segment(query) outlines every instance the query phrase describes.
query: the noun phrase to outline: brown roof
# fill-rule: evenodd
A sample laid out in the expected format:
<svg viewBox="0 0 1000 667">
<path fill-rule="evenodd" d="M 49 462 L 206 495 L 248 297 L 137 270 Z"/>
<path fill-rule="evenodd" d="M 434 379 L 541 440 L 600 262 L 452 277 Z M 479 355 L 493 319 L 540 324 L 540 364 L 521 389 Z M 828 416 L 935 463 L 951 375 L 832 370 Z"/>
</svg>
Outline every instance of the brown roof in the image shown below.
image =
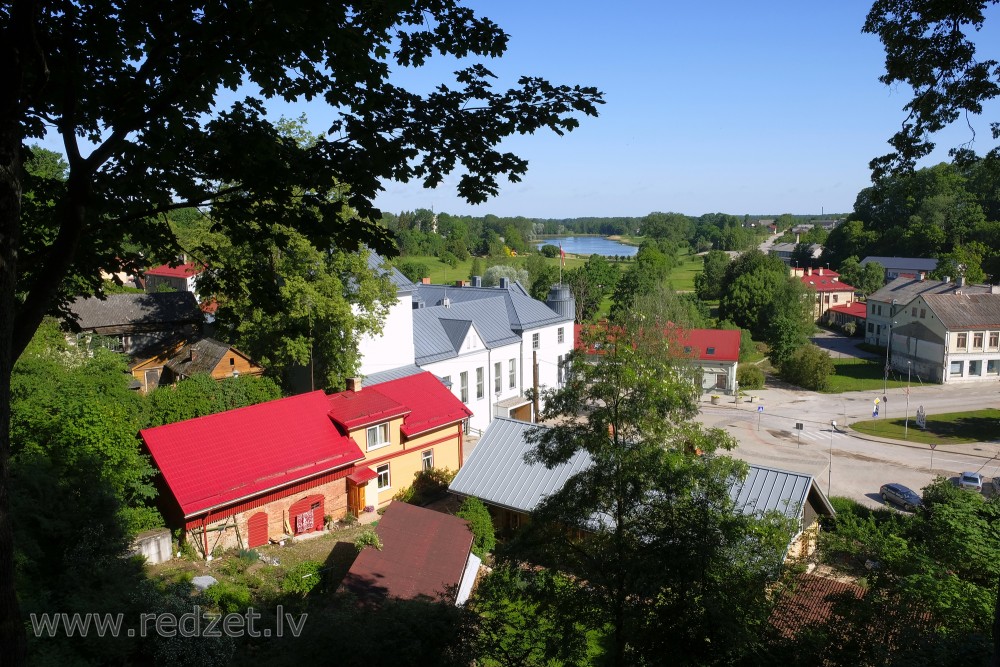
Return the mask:
<svg viewBox="0 0 1000 667">
<path fill-rule="evenodd" d="M 949 329 L 958 329 L 980 327 L 1000 327 L 1000 294 L 986 293 L 975 293 L 971 294 L 964 292 L 946 295 L 935 294 L 923 297 L 928 306 L 945 326 Z"/>
<path fill-rule="evenodd" d="M 793 591 L 783 596 L 771 614 L 771 622 L 785 637 L 792 638 L 802 629 L 822 624 L 829 619 L 833 607 L 832 596 L 851 594 L 858 598 L 862 598 L 866 590 L 858 585 L 809 574 L 802 574 L 796 577 Z"/>
<path fill-rule="evenodd" d="M 190 377 L 198 373 L 211 373 L 227 354 L 233 353 L 245 358 L 247 357 L 227 344 L 211 338 L 203 338 L 185 345 L 164 365 L 178 376 Z"/>
<path fill-rule="evenodd" d="M 453 602 L 470 554 L 473 537 L 466 521 L 457 517 L 396 501 L 390 504 L 378 524 L 376 531 L 383 544 L 382 551 L 367 547 L 360 553 L 343 581 L 342 587 L 364 598 L 426 599 Z"/>
</svg>

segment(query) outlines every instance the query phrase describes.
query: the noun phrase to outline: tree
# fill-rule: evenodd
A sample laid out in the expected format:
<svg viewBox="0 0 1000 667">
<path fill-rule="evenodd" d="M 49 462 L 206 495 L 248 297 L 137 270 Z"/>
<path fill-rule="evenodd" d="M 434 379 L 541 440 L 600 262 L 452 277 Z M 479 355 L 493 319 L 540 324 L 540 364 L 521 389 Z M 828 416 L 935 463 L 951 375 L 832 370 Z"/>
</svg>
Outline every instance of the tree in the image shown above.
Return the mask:
<svg viewBox="0 0 1000 667">
<path fill-rule="evenodd" d="M 527 270 L 512 266 L 499 264 L 489 267 L 486 271 L 483 280 L 483 286 L 495 286 L 499 284 L 501 278 L 507 278 L 512 282 L 516 281 L 521 283 L 522 285 L 529 284 Z"/>
<path fill-rule="evenodd" d="M 787 355 L 780 363 L 783 377 L 790 382 L 809 390 L 820 391 L 826 388 L 829 381 L 829 376 L 836 373 L 836 369 L 830 357 L 829 353 L 814 345 L 809 344 L 800 346 Z"/>
<path fill-rule="evenodd" d="M 544 244 L 540 249 L 541 254 L 549 258 L 555 258 L 560 256 L 560 247 L 552 244 Z"/>
<path fill-rule="evenodd" d="M 9 384 L 11 369 L 46 313 L 58 310 L 76 293 L 101 293 L 100 268 L 112 267 L 135 271 L 145 262 L 173 257 L 177 244 L 159 214 L 178 208 L 211 205 L 213 224 L 235 245 L 258 242 L 265 249 L 281 243 L 281 229 L 295 229 L 317 248 L 354 250 L 363 242 L 382 253 L 391 250 L 388 231 L 372 222 L 380 217 L 372 202 L 384 179 L 418 180 L 433 188 L 449 173 L 459 170 L 458 194 L 477 204 L 497 192 L 501 175 L 518 181 L 528 162 L 497 147 L 503 137 L 548 128 L 560 134 L 577 127 L 579 114 L 594 115 L 602 97 L 596 89 L 553 85 L 537 77 L 523 77 L 516 88 L 501 92 L 492 89 L 493 74 L 479 63 L 458 71 L 455 86 L 441 86 L 423 97 L 389 81 L 392 68 L 421 66 L 432 55 L 499 57 L 506 50 L 507 36 L 497 25 L 452 1 L 419 0 L 390 7 L 345 3 L 299 5 L 205 6 L 180 2 L 162 6 L 80 5 L 57 9 L 10 0 L 0 12 L 0 184 L 0 649 L 7 665 L 23 663 L 25 641 L 14 589 L 8 475 Z M 32 184 L 23 169 L 27 143 L 51 130 L 62 139 L 69 168 L 65 185 L 53 185 L 50 215 L 35 218 L 22 193 Z M 265 112 L 267 100 L 324 99 L 337 113 L 322 139 L 309 148 L 282 137 Z M 217 94 L 244 84 L 248 95 L 226 107 Z M 338 216 L 348 208 L 357 214 L 347 223 Z M 156 256 L 139 257 L 139 247 L 154 249 Z"/>
<path fill-rule="evenodd" d="M 397 264 L 399 271 L 411 281 L 419 283 L 423 277 L 429 276 L 429 271 L 426 263 L 412 260 L 407 261 L 402 261 Z"/>
<path fill-rule="evenodd" d="M 697 411 L 697 388 L 677 356 L 682 354 L 672 336 L 664 335 L 664 323 L 637 315 L 613 327 L 596 327 L 586 342 L 602 352 L 594 365 L 577 358 L 565 388 L 547 394 L 543 419 L 557 425 L 535 431 L 531 460 L 553 467 L 584 451 L 593 463 L 544 499 L 513 543 L 508 555 L 557 568 L 586 583 L 573 589 L 577 606 L 592 632 L 603 633 L 608 664 L 658 664 L 666 654 L 674 665 L 734 664 L 755 642 L 768 613 L 767 589 L 791 534 L 790 527 L 772 517 L 760 519 L 734 511 L 728 484 L 746 471 L 744 464 L 718 453 L 734 446 L 732 439 L 718 429 L 705 430 L 690 419 Z"/>
<path fill-rule="evenodd" d="M 934 147 L 931 136 L 966 114 L 979 115 L 985 102 L 1000 96 L 1000 64 L 994 59 L 976 58 L 976 45 L 968 35 L 983 28 L 986 9 L 996 4 L 996 0 L 963 0 L 943 6 L 930 0 L 876 0 L 867 16 L 864 31 L 878 36 L 886 49 L 885 74 L 879 79 L 889 87 L 901 83 L 913 88 L 913 98 L 903 107 L 908 113 L 902 127 L 889 141 L 893 151 L 872 161 L 871 165 L 876 179 L 887 173 L 911 170 L 918 159 L 929 154 Z M 992 123 L 993 139 L 1000 139 L 1000 125 Z"/>
<path fill-rule="evenodd" d="M 699 298 L 705 301 L 713 301 L 719 299 L 721 294 L 720 289 L 724 279 L 726 271 L 731 261 L 729 255 L 722 251 L 712 250 L 703 256 L 703 269 L 695 278 L 694 282 L 695 290 Z"/>
<path fill-rule="evenodd" d="M 174 386 L 159 387 L 146 396 L 148 407 L 144 427 L 153 427 L 222 412 L 281 398 L 282 394 L 276 383 L 271 378 L 249 376 L 229 377 L 219 381 L 206 374 L 199 374 L 181 381 Z"/>
<path fill-rule="evenodd" d="M 496 544 L 493 522 L 488 509 L 478 498 L 468 497 L 463 502 L 455 515 L 469 522 L 470 530 L 474 536 L 472 551 L 481 558 L 492 552 Z"/>
</svg>

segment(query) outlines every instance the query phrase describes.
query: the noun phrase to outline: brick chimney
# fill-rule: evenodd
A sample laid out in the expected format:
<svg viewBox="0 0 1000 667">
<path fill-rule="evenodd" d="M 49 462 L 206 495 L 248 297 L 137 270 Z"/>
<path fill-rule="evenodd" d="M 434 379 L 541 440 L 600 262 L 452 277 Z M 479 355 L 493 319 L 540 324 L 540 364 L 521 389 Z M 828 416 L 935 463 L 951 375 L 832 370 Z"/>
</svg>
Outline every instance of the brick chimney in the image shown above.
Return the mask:
<svg viewBox="0 0 1000 667">
<path fill-rule="evenodd" d="M 812 267 L 807 267 L 806 272 L 806 276 L 812 276 Z"/>
<path fill-rule="evenodd" d="M 351 377 L 346 379 L 346 390 L 356 392 L 360 392 L 362 389 L 362 379 L 359 377 Z"/>
<path fill-rule="evenodd" d="M 823 276 L 824 274 L 824 269 L 823 267 L 819 267 L 818 270 L 818 274 L 819 276 Z"/>
<path fill-rule="evenodd" d="M 421 280 L 421 284 L 423 284 L 427 285 L 431 284 L 431 279 L 428 277 L 423 277 Z"/>
</svg>

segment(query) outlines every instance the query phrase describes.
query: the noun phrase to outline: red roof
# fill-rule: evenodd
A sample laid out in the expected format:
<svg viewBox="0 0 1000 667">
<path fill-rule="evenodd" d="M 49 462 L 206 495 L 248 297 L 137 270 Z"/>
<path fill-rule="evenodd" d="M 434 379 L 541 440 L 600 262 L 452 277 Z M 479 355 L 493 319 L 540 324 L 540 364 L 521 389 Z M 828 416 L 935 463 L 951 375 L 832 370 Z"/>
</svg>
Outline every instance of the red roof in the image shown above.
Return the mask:
<svg viewBox="0 0 1000 667">
<path fill-rule="evenodd" d="M 442 426 L 460 421 L 472 416 L 472 411 L 450 392 L 436 376 L 428 372 L 424 372 L 377 385 L 364 391 L 374 390 L 406 406 L 411 411 L 405 418 L 401 431 L 408 438 Z"/>
<path fill-rule="evenodd" d="M 201 273 L 204 269 L 203 265 L 191 263 L 187 263 L 172 267 L 168 263 L 146 270 L 145 275 L 150 275 L 166 277 L 184 278 Z"/>
<path fill-rule="evenodd" d="M 360 467 L 346 477 L 357 486 L 378 477 L 377 473 L 369 468 L 365 467 Z"/>
<path fill-rule="evenodd" d="M 365 388 L 361 391 L 345 391 L 328 396 L 328 415 L 346 430 L 351 430 L 368 425 L 407 415 L 410 411 L 407 407 L 372 388 Z"/>
<path fill-rule="evenodd" d="M 818 270 L 814 270 L 811 275 L 802 275 L 800 278 L 803 284 L 819 292 L 853 292 L 857 290 L 848 284 L 839 281 L 839 273 L 831 270 L 824 270 L 822 275 L 818 274 Z"/>
<path fill-rule="evenodd" d="M 401 502 L 392 502 L 378 523 L 376 531 L 382 542 L 382 549 L 365 548 L 357 557 L 343 582 L 344 587 L 362 597 L 390 597 L 400 599 L 428 599 L 452 602 L 468 561 L 473 537 L 466 521 L 457 517 Z"/>
<path fill-rule="evenodd" d="M 666 332 L 672 337 L 676 337 L 677 343 L 684 346 L 685 355 L 705 361 L 717 361 L 734 362 L 738 361 L 740 344 L 740 330 L 700 329 L 683 329 L 671 327 Z M 584 350 L 584 346 L 581 341 L 582 325 L 576 324 L 574 328 L 574 345 L 576 350 Z M 594 354 L 599 353 L 592 349 L 586 349 L 587 354 Z"/>
<path fill-rule="evenodd" d="M 795 580 L 795 587 L 792 593 L 783 595 L 771 615 L 771 624 L 787 638 L 793 638 L 801 630 L 819 625 L 828 620 L 833 611 L 833 601 L 839 596 L 849 595 L 858 598 L 863 597 L 865 590 L 858 585 L 809 574 L 800 574 Z"/>
<path fill-rule="evenodd" d="M 328 398 L 322 390 L 144 430 L 140 433 L 174 497 L 187 517 L 348 465 L 365 457 L 354 441 L 341 434 L 327 416 Z"/>
<path fill-rule="evenodd" d="M 855 302 L 848 304 L 846 304 L 831 306 L 830 310 L 836 312 L 843 313 L 858 318 L 865 319 L 867 315 L 867 307 L 865 302 Z"/>
</svg>

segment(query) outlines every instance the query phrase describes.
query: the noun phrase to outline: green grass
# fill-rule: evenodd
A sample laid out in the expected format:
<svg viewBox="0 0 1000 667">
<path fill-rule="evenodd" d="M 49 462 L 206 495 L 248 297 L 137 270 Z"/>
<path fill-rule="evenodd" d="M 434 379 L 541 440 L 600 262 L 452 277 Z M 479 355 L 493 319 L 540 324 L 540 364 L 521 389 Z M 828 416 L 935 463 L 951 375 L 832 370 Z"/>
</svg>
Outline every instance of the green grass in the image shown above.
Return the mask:
<svg viewBox="0 0 1000 667">
<path fill-rule="evenodd" d="M 883 389 L 883 364 L 877 361 L 869 361 L 851 358 L 852 359 L 832 359 L 837 374 L 829 376 L 828 386 L 822 393 L 839 393 L 851 391 L 876 390 Z M 891 373 L 888 381 L 885 386 L 889 388 L 905 387 L 907 383 L 905 377 L 900 379 Z"/>
<path fill-rule="evenodd" d="M 444 284 L 453 283 L 458 280 L 468 280 L 472 266 L 473 258 L 463 261 L 459 261 L 456 266 L 452 267 L 433 256 L 408 255 L 397 259 L 395 263 L 406 261 L 416 261 L 424 264 L 428 270 L 428 276 L 433 284 Z M 570 270 L 583 265 L 589 257 L 567 254 L 564 270 Z M 547 263 L 558 268 L 559 264 L 559 258 L 546 258 Z M 489 258 L 479 258 L 484 270 L 490 262 Z M 523 258 L 514 258 L 514 265 L 523 266 Z"/>
<path fill-rule="evenodd" d="M 934 445 L 949 444 L 964 444 L 995 440 L 1000 432 L 1000 409 L 985 409 L 975 411 L 930 415 L 926 416 L 926 429 L 917 429 L 914 416 L 910 416 L 908 430 L 905 426 L 906 419 L 870 420 L 851 424 L 851 428 L 859 432 L 882 437 Z"/>
<path fill-rule="evenodd" d="M 694 280 L 695 276 L 701 273 L 704 265 L 702 258 L 696 255 L 685 254 L 680 256 L 680 263 L 671 273 L 668 280 L 676 291 L 689 292 L 694 290 Z"/>
</svg>

